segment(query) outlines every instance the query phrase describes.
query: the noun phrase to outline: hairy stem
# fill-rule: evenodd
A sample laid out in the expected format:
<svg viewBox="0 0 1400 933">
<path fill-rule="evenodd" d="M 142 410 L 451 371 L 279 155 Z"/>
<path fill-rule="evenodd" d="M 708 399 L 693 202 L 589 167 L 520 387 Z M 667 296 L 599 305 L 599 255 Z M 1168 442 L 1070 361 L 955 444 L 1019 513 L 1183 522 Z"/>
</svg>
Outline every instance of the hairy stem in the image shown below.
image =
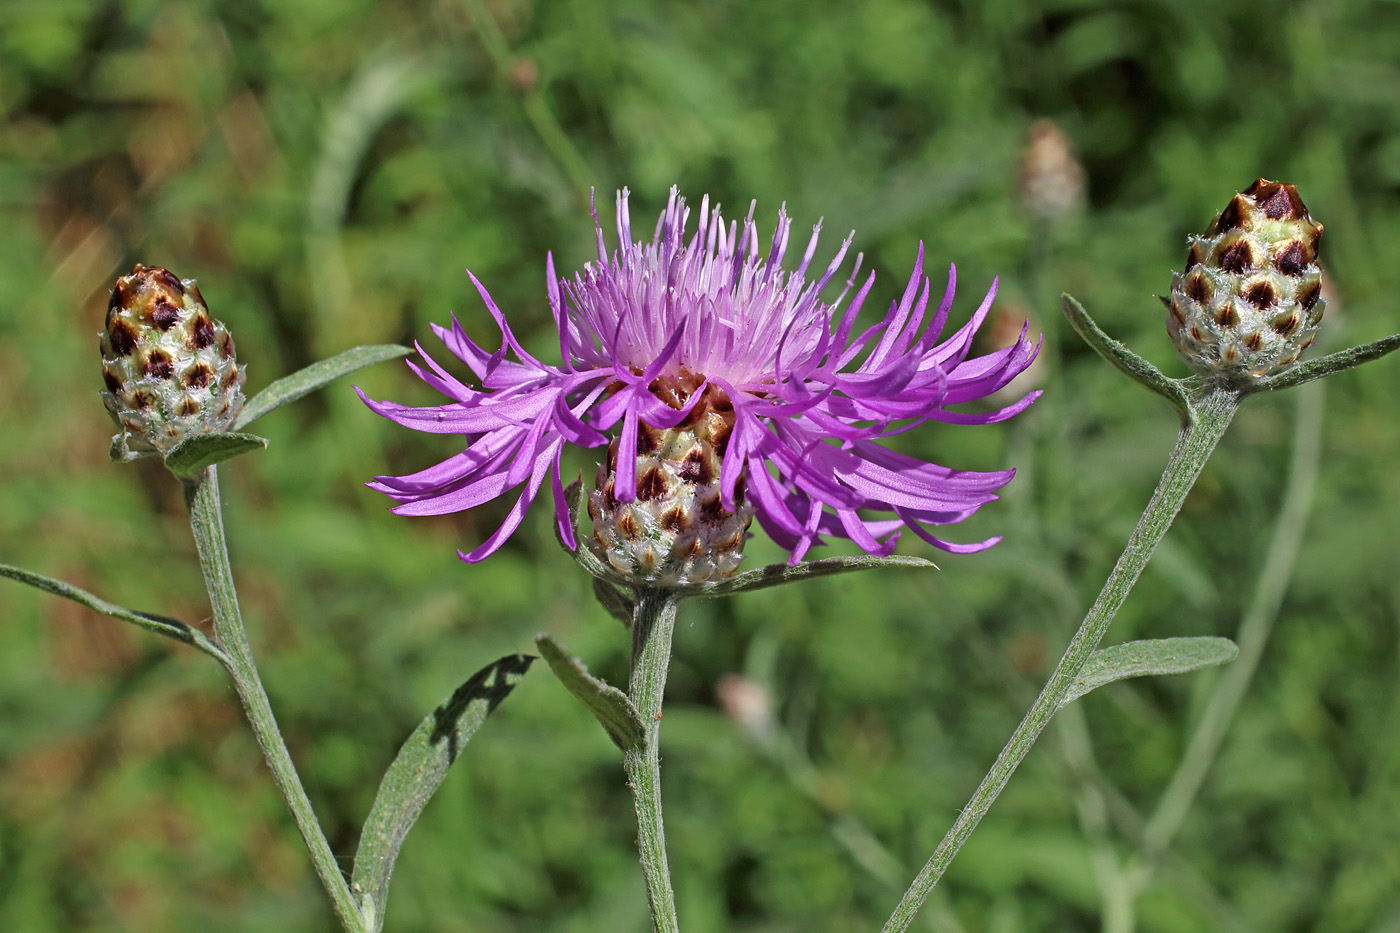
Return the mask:
<svg viewBox="0 0 1400 933">
<path fill-rule="evenodd" d="M 624 767 L 633 796 L 638 824 L 638 844 L 644 871 L 654 930 L 658 933 L 678 933 L 678 923 L 665 846 L 660 787 L 659 735 L 664 688 L 668 670 L 677 606 L 677 599 L 661 590 L 641 589 L 637 593 L 632 626 L 632 668 L 628 694 L 644 725 L 646 732 L 644 745 L 624 751 Z"/>
<path fill-rule="evenodd" d="M 275 781 L 293 815 L 321 881 L 344 928 L 351 933 L 364 933 L 366 928 L 361 911 L 340 870 L 303 787 L 275 719 L 254 662 L 239 608 L 227 548 L 221 510 L 216 467 L 212 466 L 185 482 L 185 495 L 191 518 L 191 525 L 213 611 L 215 640 L 227 657 L 226 666 Z"/>
<path fill-rule="evenodd" d="M 916 913 L 1058 709 L 1074 681 L 1106 633 L 1111 622 L 1170 525 L 1238 407 L 1239 398 L 1235 391 L 1221 388 L 1208 391 L 1191 406 L 1191 417 L 1179 436 L 1161 480 L 1121 556 L 1091 609 L 1074 635 L 1053 674 L 952 827 L 909 888 L 884 927 L 884 933 L 907 930 Z"/>
</svg>

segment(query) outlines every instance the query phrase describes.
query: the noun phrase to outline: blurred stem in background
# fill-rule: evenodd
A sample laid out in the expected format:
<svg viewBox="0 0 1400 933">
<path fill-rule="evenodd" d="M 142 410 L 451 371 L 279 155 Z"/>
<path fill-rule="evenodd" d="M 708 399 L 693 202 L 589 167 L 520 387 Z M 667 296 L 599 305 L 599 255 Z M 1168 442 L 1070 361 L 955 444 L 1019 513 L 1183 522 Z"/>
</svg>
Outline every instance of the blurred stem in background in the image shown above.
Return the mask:
<svg viewBox="0 0 1400 933">
<path fill-rule="evenodd" d="M 1240 651 L 1238 658 L 1224 669 L 1192 734 L 1184 754 L 1141 834 L 1137 863 L 1133 866 L 1130 895 L 1134 900 L 1151 881 L 1157 867 L 1180 828 L 1218 754 L 1267 645 L 1301 549 L 1302 539 L 1314 501 L 1321 453 L 1325 390 L 1322 381 L 1301 388 L 1297 397 L 1288 478 L 1281 509 L 1269 540 L 1269 546 L 1249 605 L 1243 617 L 1236 638 Z"/>
<path fill-rule="evenodd" d="M 532 128 L 568 179 L 575 198 L 581 203 L 587 203 L 587 198 L 596 181 L 595 174 L 563 128 L 535 81 L 531 81 L 525 86 L 516 85 L 523 98 L 522 109 Z M 501 79 L 510 80 L 517 61 L 487 4 L 481 0 L 463 0 L 483 45 Z"/>
<path fill-rule="evenodd" d="M 1076 679 L 1103 638 L 1113 618 L 1180 509 L 1191 488 L 1237 411 L 1240 399 L 1238 392 L 1230 388 L 1207 389 L 1189 407 L 1187 418 L 1157 488 L 1123 552 L 1090 611 L 1069 644 L 1057 668 L 962 812 L 910 887 L 884 927 L 885 933 L 907 930 L 920 907 L 1054 715 L 1065 702 Z"/>
</svg>

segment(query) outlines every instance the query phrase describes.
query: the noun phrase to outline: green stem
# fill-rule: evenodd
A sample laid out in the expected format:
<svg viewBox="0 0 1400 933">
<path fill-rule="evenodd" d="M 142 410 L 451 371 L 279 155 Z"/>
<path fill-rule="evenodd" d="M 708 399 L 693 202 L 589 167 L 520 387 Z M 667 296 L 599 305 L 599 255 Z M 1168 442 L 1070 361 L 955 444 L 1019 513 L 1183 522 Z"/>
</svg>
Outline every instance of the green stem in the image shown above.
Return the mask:
<svg viewBox="0 0 1400 933">
<path fill-rule="evenodd" d="M 1070 642 L 1053 674 L 954 824 L 911 885 L 882 930 L 886 933 L 904 932 L 961 847 L 988 810 L 1068 694 L 1069 688 L 1105 635 L 1109 625 L 1184 502 L 1187 494 L 1237 411 L 1239 399 L 1235 391 L 1225 388 L 1209 390 L 1192 404 L 1189 422 L 1183 427 L 1158 487 L 1097 599 Z"/>
<path fill-rule="evenodd" d="M 320 878 L 345 929 L 351 933 L 365 933 L 366 927 L 358 904 L 338 866 L 291 759 L 259 677 L 242 620 L 229 561 L 221 511 L 216 467 L 208 467 L 200 474 L 185 480 L 185 495 L 191 518 L 191 525 L 214 614 L 214 638 L 227 657 L 226 665 L 275 781 L 293 815 Z"/>
<path fill-rule="evenodd" d="M 638 824 L 639 849 L 644 871 L 654 930 L 658 933 L 678 933 L 678 923 L 665 846 L 660 789 L 659 733 L 664 689 L 668 670 L 678 599 L 662 590 L 638 589 L 632 624 L 632 668 L 628 694 L 644 725 L 646 732 L 644 745 L 624 752 L 624 767 L 633 796 Z"/>
<path fill-rule="evenodd" d="M 1179 830 L 1215 758 L 1261 658 L 1270 635 L 1301 548 L 1302 538 L 1313 502 L 1319 465 L 1325 389 L 1320 383 L 1302 390 L 1298 398 L 1290 473 L 1284 494 L 1284 506 L 1274 527 L 1256 587 L 1237 634 L 1240 655 L 1225 668 L 1190 739 L 1188 747 L 1146 825 L 1141 842 L 1142 853 L 1150 863 L 1159 859 Z"/>
</svg>

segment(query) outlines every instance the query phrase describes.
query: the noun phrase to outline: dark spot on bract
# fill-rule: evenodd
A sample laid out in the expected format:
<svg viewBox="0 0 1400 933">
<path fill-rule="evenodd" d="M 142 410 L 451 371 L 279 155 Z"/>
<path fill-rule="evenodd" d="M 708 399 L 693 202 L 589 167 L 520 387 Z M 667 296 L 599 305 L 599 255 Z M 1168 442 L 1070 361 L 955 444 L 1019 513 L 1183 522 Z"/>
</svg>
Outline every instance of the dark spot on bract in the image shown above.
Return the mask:
<svg viewBox="0 0 1400 933">
<path fill-rule="evenodd" d="M 1243 296 L 1245 300 L 1262 310 L 1266 310 L 1272 307 L 1277 298 L 1275 290 L 1271 283 L 1264 281 L 1251 284 L 1244 292 Z"/>
<path fill-rule="evenodd" d="M 186 397 L 183 401 L 179 410 L 179 414 L 186 417 L 190 417 L 196 415 L 200 410 L 201 406 L 199 401 L 193 398 Z"/>
<path fill-rule="evenodd" d="M 1301 325 L 1301 320 L 1299 315 L 1295 313 L 1282 318 L 1274 320 L 1271 324 L 1272 329 L 1283 337 L 1287 337 L 1293 334 Z"/>
<path fill-rule="evenodd" d="M 667 491 L 667 483 L 664 475 L 659 468 L 652 467 L 639 476 L 637 482 L 637 498 L 642 501 L 649 501 L 664 495 Z"/>
<path fill-rule="evenodd" d="M 124 295 L 123 280 L 118 280 L 110 295 L 109 302 L 107 309 L 107 318 L 110 322 L 111 317 L 121 309 L 125 300 Z"/>
<path fill-rule="evenodd" d="M 635 520 L 630 509 L 624 511 L 618 517 L 616 521 L 616 525 L 621 534 L 628 538 L 635 538 L 637 533 L 636 530 Z"/>
<path fill-rule="evenodd" d="M 185 290 L 183 285 L 179 279 L 172 273 L 168 270 L 162 268 L 155 272 L 155 279 L 177 294 L 184 295 Z"/>
<path fill-rule="evenodd" d="M 1296 186 L 1258 179 L 1245 193 L 1253 198 L 1261 211 L 1270 219 L 1294 219 L 1307 217 L 1307 210 L 1297 193 Z"/>
<path fill-rule="evenodd" d="M 637 450 L 639 455 L 643 455 L 653 453 L 659 450 L 662 432 L 644 423 L 638 423 Z"/>
<path fill-rule="evenodd" d="M 164 298 L 158 298 L 155 303 L 151 315 L 152 324 L 162 331 L 166 331 L 179 320 L 179 311 L 174 305 Z"/>
<path fill-rule="evenodd" d="M 665 511 L 660 518 L 660 524 L 662 528 L 670 532 L 679 534 L 684 532 L 690 527 L 690 520 L 684 508 L 677 506 Z"/>
<path fill-rule="evenodd" d="M 221 381 L 222 385 L 226 388 L 231 388 L 237 381 L 241 372 L 239 367 L 235 366 L 230 366 L 224 374 Z"/>
<path fill-rule="evenodd" d="M 1213 292 L 1211 285 L 1204 271 L 1198 269 L 1187 278 L 1185 293 L 1198 303 L 1207 303 L 1211 299 Z"/>
<path fill-rule="evenodd" d="M 716 495 L 701 502 L 699 512 L 702 521 L 712 524 L 722 519 L 726 513 L 722 505 L 720 496 Z"/>
<path fill-rule="evenodd" d="M 156 379 L 169 379 L 173 374 L 173 361 L 169 355 L 160 349 L 152 349 L 145 358 L 144 373 Z"/>
<path fill-rule="evenodd" d="M 1234 273 L 1243 273 L 1251 271 L 1254 267 L 1254 258 L 1249 242 L 1243 239 L 1238 239 L 1228 244 L 1222 242 L 1217 248 L 1213 257 L 1215 265 L 1224 271 Z"/>
<path fill-rule="evenodd" d="M 123 320 L 115 320 L 108 329 L 108 339 L 113 350 L 120 356 L 128 356 L 134 351 L 137 341 L 137 335 L 134 329 Z"/>
<path fill-rule="evenodd" d="M 715 544 L 716 550 L 723 551 L 732 551 L 736 550 L 743 544 L 745 530 L 741 526 L 728 538 Z"/>
<path fill-rule="evenodd" d="M 1227 302 L 1216 312 L 1216 320 L 1219 326 L 1224 327 L 1231 327 L 1237 322 L 1237 318 L 1234 308 L 1233 303 Z"/>
<path fill-rule="evenodd" d="M 131 395 L 131 406 L 139 410 L 143 410 L 151 406 L 155 400 L 153 395 L 146 391 L 142 390 L 138 390 Z"/>
<path fill-rule="evenodd" d="M 1203 262 L 1203 257 L 1199 243 L 1193 240 L 1190 244 L 1185 270 L 1187 272 Z"/>
<path fill-rule="evenodd" d="M 1262 336 L 1257 331 L 1246 337 L 1244 342 L 1246 347 L 1252 352 L 1258 351 L 1262 345 Z"/>
<path fill-rule="evenodd" d="M 1302 305 L 1305 310 L 1311 310 L 1318 301 L 1321 294 L 1321 284 L 1320 280 L 1306 287 L 1299 295 L 1299 299 Z"/>
<path fill-rule="evenodd" d="M 120 392 L 121 384 L 120 379 L 112 372 L 104 370 L 103 375 L 105 385 L 109 392 L 116 393 Z"/>
<path fill-rule="evenodd" d="M 213 343 L 215 335 L 213 325 L 208 316 L 200 312 L 194 319 L 191 326 L 190 343 L 196 349 L 202 349 Z"/>
<path fill-rule="evenodd" d="M 232 359 L 236 356 L 234 343 L 230 334 L 226 331 L 221 346 L 223 355 L 227 359 Z"/>
<path fill-rule="evenodd" d="M 198 363 L 186 370 L 184 377 L 184 384 L 191 388 L 201 388 L 206 386 L 213 380 L 213 373 L 209 366 L 202 363 Z"/>
<path fill-rule="evenodd" d="M 708 459 L 704 455 L 703 450 L 697 445 L 688 451 L 679 469 L 679 477 L 688 482 L 700 484 L 707 484 L 714 479 Z"/>
<path fill-rule="evenodd" d="M 712 428 L 711 435 L 711 443 L 718 454 L 722 457 L 726 451 L 730 436 L 732 433 L 732 426 L 727 422 L 722 422 Z"/>
<path fill-rule="evenodd" d="M 1204 336 L 1198 324 L 1192 323 L 1188 332 L 1190 337 L 1195 341 L 1199 343 L 1204 341 Z"/>
<path fill-rule="evenodd" d="M 615 495 L 615 480 L 610 477 L 604 487 L 604 499 L 605 505 L 609 510 L 613 510 L 619 505 Z"/>
<path fill-rule="evenodd" d="M 1288 241 L 1277 253 L 1273 263 L 1276 269 L 1284 274 L 1292 276 L 1301 276 L 1311 259 L 1311 251 L 1308 245 L 1299 240 Z"/>
<path fill-rule="evenodd" d="M 1247 222 L 1249 207 L 1248 203 L 1243 196 L 1237 194 L 1222 213 L 1217 218 L 1213 228 L 1216 233 L 1221 233 L 1244 228 Z"/>
</svg>

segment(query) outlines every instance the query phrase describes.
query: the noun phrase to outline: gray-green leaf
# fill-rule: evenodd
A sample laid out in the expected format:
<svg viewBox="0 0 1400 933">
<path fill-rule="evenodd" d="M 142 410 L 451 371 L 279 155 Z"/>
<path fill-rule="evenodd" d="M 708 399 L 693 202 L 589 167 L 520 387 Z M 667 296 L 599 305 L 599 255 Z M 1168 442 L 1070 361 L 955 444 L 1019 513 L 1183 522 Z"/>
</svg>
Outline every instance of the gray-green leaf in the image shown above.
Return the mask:
<svg viewBox="0 0 1400 933">
<path fill-rule="evenodd" d="M 165 466 L 178 476 L 193 476 L 206 468 L 247 452 L 267 448 L 268 440 L 252 434 L 236 433 L 211 433 L 192 435 L 182 440 L 164 458 Z"/>
<path fill-rule="evenodd" d="M 569 691 L 591 711 L 620 750 L 640 749 L 645 742 L 645 730 L 639 713 L 625 694 L 620 690 L 589 674 L 582 662 L 571 656 L 548 635 L 541 634 L 536 637 L 536 644 L 551 669 Z"/>
<path fill-rule="evenodd" d="M 298 399 L 326 385 L 340 377 L 372 364 L 406 356 L 414 352 L 411 348 L 391 344 L 362 346 L 348 350 L 328 359 L 316 362 L 291 375 L 275 381 L 249 400 L 234 425 L 235 429 L 242 429 L 258 418 L 281 406 Z"/>
<path fill-rule="evenodd" d="M 1168 378 L 1150 362 L 1134 353 L 1124 344 L 1110 337 L 1102 330 L 1078 301 L 1068 294 L 1062 294 L 1062 303 L 1065 314 L 1076 331 L 1098 354 L 1136 382 L 1164 398 L 1184 417 L 1189 417 L 1189 404 L 1186 393 L 1178 381 Z"/>
<path fill-rule="evenodd" d="M 1063 701 L 1061 707 L 1104 685 L 1131 677 L 1184 673 L 1229 662 L 1238 655 L 1239 649 L 1230 639 L 1211 636 L 1199 636 L 1133 641 L 1096 650 L 1071 686 Z"/>
<path fill-rule="evenodd" d="M 147 630 L 198 648 L 227 666 L 227 657 L 208 637 L 198 630 L 176 619 L 129 609 L 109 602 L 65 582 L 10 565 L 0 564 L 0 576 L 7 577 L 68 599 L 117 619 L 129 622 Z"/>
<path fill-rule="evenodd" d="M 405 837 L 465 745 L 485 719 L 514 688 L 535 658 L 515 653 L 495 661 L 472 676 L 415 728 L 386 772 L 363 829 L 352 872 L 352 889 L 360 898 L 371 930 L 382 930 L 391 873 Z"/>
<path fill-rule="evenodd" d="M 1362 364 L 1379 358 L 1400 348 L 1400 333 L 1366 344 L 1339 351 L 1320 358 L 1303 363 L 1244 388 L 1247 393 L 1271 391 L 1297 386 Z"/>
</svg>

